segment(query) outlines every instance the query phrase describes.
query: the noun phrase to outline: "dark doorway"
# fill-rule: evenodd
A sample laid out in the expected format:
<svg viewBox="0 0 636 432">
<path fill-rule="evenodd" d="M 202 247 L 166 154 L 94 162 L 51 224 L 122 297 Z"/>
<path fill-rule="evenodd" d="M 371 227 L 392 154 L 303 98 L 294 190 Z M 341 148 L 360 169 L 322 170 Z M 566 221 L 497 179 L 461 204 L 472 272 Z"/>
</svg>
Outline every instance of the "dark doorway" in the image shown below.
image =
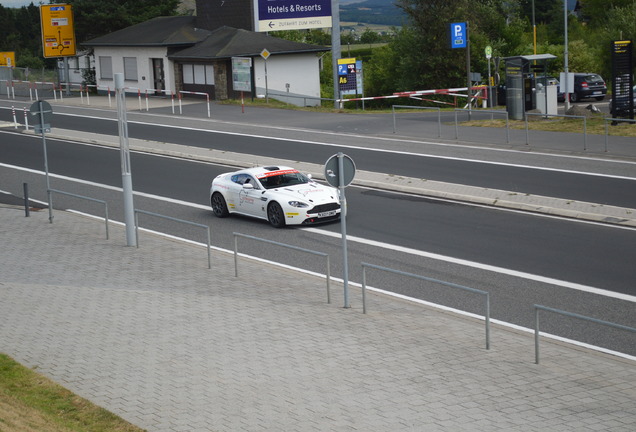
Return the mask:
<svg viewBox="0 0 636 432">
<path fill-rule="evenodd" d="M 162 95 L 165 88 L 164 71 L 163 63 L 163 59 L 159 58 L 152 58 L 153 79 L 155 92 L 156 95 Z"/>
</svg>

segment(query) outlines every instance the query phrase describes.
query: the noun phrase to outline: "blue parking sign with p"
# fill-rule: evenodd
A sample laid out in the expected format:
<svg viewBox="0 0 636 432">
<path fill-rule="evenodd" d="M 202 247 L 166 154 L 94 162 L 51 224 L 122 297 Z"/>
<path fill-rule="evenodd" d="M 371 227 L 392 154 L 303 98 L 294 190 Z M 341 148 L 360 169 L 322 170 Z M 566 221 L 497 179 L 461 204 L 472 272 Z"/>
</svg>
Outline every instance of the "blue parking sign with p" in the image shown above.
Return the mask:
<svg viewBox="0 0 636 432">
<path fill-rule="evenodd" d="M 451 48 L 467 48 L 466 22 L 462 22 L 460 23 L 450 23 L 451 41 Z"/>
</svg>

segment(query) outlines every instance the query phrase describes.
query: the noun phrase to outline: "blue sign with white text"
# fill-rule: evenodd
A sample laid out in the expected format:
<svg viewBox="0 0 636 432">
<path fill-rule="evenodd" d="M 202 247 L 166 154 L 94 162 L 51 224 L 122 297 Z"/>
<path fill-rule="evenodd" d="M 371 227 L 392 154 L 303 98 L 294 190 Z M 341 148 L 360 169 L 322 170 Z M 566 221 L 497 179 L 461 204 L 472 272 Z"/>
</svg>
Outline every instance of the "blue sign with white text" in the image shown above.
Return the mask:
<svg viewBox="0 0 636 432">
<path fill-rule="evenodd" d="M 460 23 L 450 23 L 451 41 L 451 48 L 466 48 L 468 43 L 467 38 L 466 25 L 465 21 Z"/>
<path fill-rule="evenodd" d="M 258 6 L 259 20 L 302 18 L 331 15 L 331 0 L 270 0 L 264 1 L 260 0 Z"/>
</svg>

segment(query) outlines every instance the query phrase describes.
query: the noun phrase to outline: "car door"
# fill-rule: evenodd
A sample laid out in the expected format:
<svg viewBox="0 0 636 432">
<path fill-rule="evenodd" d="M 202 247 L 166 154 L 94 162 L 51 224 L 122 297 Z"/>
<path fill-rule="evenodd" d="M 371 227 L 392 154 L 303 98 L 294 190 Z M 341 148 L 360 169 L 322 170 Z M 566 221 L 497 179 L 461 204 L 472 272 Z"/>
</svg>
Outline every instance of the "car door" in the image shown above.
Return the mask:
<svg viewBox="0 0 636 432">
<path fill-rule="evenodd" d="M 254 216 L 262 216 L 261 208 L 262 204 L 261 198 L 263 190 L 261 188 L 258 182 L 251 176 L 247 175 L 245 178 L 241 179 L 242 182 L 241 187 L 238 192 L 236 203 L 236 209 L 242 213 Z"/>
</svg>

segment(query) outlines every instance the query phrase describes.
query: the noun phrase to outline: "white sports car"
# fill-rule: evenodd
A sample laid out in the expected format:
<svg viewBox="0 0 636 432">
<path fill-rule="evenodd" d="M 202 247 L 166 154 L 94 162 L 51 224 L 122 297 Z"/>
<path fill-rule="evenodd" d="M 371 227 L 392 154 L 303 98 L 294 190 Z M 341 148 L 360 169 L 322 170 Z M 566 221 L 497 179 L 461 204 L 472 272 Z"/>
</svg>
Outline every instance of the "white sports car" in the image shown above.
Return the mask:
<svg viewBox="0 0 636 432">
<path fill-rule="evenodd" d="M 317 183 L 308 175 L 303 174 L 293 168 L 282 166 L 268 166 L 245 169 L 219 175 L 212 182 L 210 192 L 210 200 L 213 213 L 218 217 L 226 217 L 232 212 L 268 220 L 272 226 L 279 228 L 288 225 L 312 224 L 339 220 L 340 214 L 339 191 L 335 188 Z"/>
</svg>

